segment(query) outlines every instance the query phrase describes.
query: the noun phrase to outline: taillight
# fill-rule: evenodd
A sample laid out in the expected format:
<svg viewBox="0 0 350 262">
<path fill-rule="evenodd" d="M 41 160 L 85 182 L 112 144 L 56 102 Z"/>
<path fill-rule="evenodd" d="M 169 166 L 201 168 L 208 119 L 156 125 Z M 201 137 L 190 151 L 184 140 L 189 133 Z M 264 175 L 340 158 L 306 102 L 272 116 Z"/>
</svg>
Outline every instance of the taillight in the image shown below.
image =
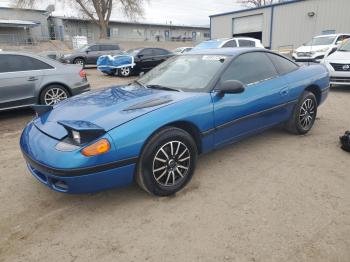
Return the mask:
<svg viewBox="0 0 350 262">
<path fill-rule="evenodd" d="M 86 78 L 87 76 L 86 72 L 83 70 L 82 69 L 79 73 L 80 77 L 82 78 Z"/>
</svg>

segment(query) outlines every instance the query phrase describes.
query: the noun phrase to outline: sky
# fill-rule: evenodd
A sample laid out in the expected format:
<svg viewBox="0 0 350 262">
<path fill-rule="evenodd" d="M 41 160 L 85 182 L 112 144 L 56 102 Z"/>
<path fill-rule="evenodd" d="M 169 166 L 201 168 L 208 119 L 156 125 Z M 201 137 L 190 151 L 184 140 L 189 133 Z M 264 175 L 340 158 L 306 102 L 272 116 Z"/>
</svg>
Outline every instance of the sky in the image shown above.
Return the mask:
<svg viewBox="0 0 350 262">
<path fill-rule="evenodd" d="M 166 23 L 194 25 L 209 25 L 209 15 L 236 10 L 242 7 L 236 3 L 236 0 L 150 0 L 144 4 L 144 9 L 145 11 L 144 18 L 139 18 L 137 21 L 156 23 Z M 72 8 L 62 2 L 72 0 L 44 0 L 42 5 L 36 7 L 45 9 L 48 3 L 56 4 L 56 10 L 53 15 L 64 16 L 62 15 L 71 16 L 77 15 Z M 128 20 L 128 18 L 124 17 L 119 11 L 113 12 L 112 19 L 117 20 Z M 12 2 L 9 0 L 0 0 L 0 6 L 7 6 Z"/>
</svg>

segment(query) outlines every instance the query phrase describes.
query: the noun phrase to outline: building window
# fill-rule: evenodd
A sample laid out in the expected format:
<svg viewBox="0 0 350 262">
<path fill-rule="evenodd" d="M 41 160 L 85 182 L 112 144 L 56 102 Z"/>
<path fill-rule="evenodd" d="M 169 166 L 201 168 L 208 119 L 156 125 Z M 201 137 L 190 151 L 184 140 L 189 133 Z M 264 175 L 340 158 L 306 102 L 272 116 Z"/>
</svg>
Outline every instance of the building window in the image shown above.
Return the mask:
<svg viewBox="0 0 350 262">
<path fill-rule="evenodd" d="M 206 38 L 210 38 L 210 33 L 208 32 L 204 32 L 204 37 Z"/>
<path fill-rule="evenodd" d="M 119 28 L 113 27 L 113 29 L 112 27 L 110 31 L 111 37 L 117 37 L 119 34 Z"/>
<path fill-rule="evenodd" d="M 322 35 L 335 34 L 336 32 L 336 30 L 324 30 L 323 32 L 322 30 Z"/>
</svg>

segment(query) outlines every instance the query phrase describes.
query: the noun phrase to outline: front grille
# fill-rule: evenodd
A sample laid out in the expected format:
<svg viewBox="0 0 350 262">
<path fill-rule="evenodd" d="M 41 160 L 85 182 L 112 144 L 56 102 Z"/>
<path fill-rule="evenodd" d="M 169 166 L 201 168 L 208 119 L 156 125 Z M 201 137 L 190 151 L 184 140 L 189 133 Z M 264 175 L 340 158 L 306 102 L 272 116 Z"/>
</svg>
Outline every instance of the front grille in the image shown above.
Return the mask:
<svg viewBox="0 0 350 262">
<path fill-rule="evenodd" d="M 309 52 L 298 52 L 297 55 L 299 57 L 311 57 L 311 53 Z"/>
<path fill-rule="evenodd" d="M 350 64 L 346 64 L 334 63 L 330 63 L 332 67 L 333 67 L 335 71 L 350 71 Z"/>
<path fill-rule="evenodd" d="M 331 77 L 330 80 L 331 82 L 346 83 L 350 83 L 350 77 Z"/>
</svg>

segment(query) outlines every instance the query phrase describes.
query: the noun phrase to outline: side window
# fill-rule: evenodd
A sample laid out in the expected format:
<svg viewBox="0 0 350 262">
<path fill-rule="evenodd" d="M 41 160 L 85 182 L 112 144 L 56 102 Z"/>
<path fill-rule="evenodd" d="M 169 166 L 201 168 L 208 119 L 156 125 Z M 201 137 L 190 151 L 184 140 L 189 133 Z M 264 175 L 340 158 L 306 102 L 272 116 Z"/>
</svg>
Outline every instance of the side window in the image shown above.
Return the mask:
<svg viewBox="0 0 350 262">
<path fill-rule="evenodd" d="M 118 45 L 102 45 L 100 46 L 102 51 L 120 50 L 118 49 L 120 49 Z"/>
<path fill-rule="evenodd" d="M 52 69 L 53 67 L 37 59 L 25 56 L 19 55 L 0 55 L 1 62 L 0 67 L 0 73 L 9 72 L 27 71 L 38 70 Z"/>
<path fill-rule="evenodd" d="M 284 74 L 289 73 L 297 69 L 298 67 L 297 65 L 287 59 L 282 57 L 283 56 L 276 55 L 271 53 L 267 53 L 267 55 L 271 60 L 276 67 L 277 70 L 279 74 Z"/>
<path fill-rule="evenodd" d="M 249 53 L 243 54 L 236 58 L 227 69 L 223 74 L 220 81 L 234 80 L 238 80 L 247 85 L 272 78 L 277 76 L 276 70 L 270 59 L 266 56 L 264 52 L 253 52 Z"/>
<path fill-rule="evenodd" d="M 152 49 L 148 48 L 149 49 L 145 49 L 140 52 L 140 56 L 141 55 L 148 57 L 146 56 L 152 56 L 153 54 Z"/>
<path fill-rule="evenodd" d="M 237 47 L 237 45 L 236 40 L 233 40 L 229 41 L 223 45 L 223 48 L 233 47 Z"/>
<path fill-rule="evenodd" d="M 341 37 L 340 35 L 336 41 L 336 45 L 340 40 L 342 42 L 347 39 L 350 38 L 350 36 L 346 35 L 341 35 Z"/>
<path fill-rule="evenodd" d="M 255 43 L 254 41 L 246 40 L 241 39 L 243 40 L 238 40 L 239 44 L 239 47 L 255 47 Z"/>
<path fill-rule="evenodd" d="M 153 49 L 153 55 L 157 56 L 160 55 L 167 55 L 168 53 L 169 52 L 163 49 Z"/>
<path fill-rule="evenodd" d="M 89 51 L 93 52 L 100 51 L 100 46 L 98 45 L 94 45 L 89 47 Z"/>
</svg>

